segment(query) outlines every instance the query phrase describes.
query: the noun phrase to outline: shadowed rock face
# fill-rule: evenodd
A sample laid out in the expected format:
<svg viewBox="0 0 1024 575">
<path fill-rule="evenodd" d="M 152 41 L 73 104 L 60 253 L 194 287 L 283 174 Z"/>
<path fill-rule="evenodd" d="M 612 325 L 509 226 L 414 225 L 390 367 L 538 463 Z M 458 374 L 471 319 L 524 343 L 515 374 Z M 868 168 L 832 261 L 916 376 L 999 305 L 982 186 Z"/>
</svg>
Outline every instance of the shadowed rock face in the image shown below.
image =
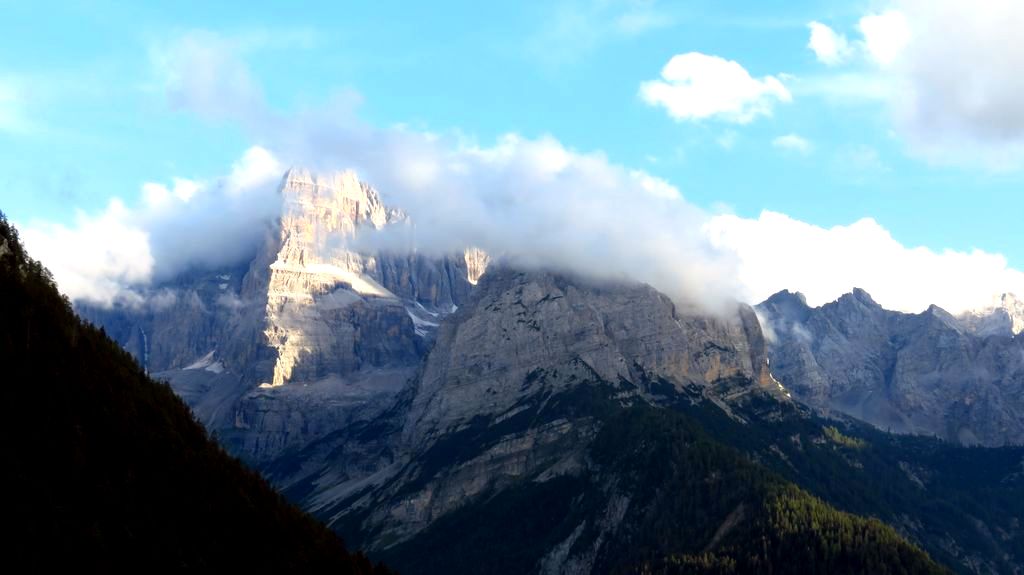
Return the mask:
<svg viewBox="0 0 1024 575">
<path fill-rule="evenodd" d="M 554 478 L 582 472 L 586 450 L 602 425 L 589 399 L 611 389 L 622 404 L 655 403 L 671 398 L 709 399 L 726 411 L 752 393 L 784 394 L 767 370 L 766 349 L 754 311 L 742 305 L 732 317 L 718 318 L 681 311 L 666 296 L 645 285 L 601 284 L 556 274 L 492 268 L 481 280 L 474 296 L 441 324 L 437 340 L 419 374 L 392 409 L 372 423 L 346 429 L 267 469 L 275 482 L 310 509 L 340 525 L 363 513 L 358 531 L 375 534 L 365 544 L 381 548 L 406 540 L 471 499 L 529 476 Z M 716 387 L 721 381 L 740 381 L 741 385 Z"/>
<path fill-rule="evenodd" d="M 149 291 L 144 304 L 103 309 L 79 305 L 79 314 L 103 327 L 151 372 L 167 380 L 188 400 L 204 423 L 236 453 L 251 460 L 263 460 L 352 421 L 374 416 L 412 376 L 433 340 L 438 323 L 466 299 L 487 266 L 487 256 L 478 250 L 439 259 L 416 254 L 365 253 L 348 248 L 359 228 L 378 228 L 406 221 L 406 215 L 383 204 L 378 193 L 349 172 L 322 177 L 294 168 L 281 180 L 282 217 L 270 227 L 251 260 L 228 269 L 193 271 Z"/>
<path fill-rule="evenodd" d="M 1024 338 L 1014 336 L 1008 323 L 1002 331 L 977 330 L 978 323 L 967 323 L 934 306 L 919 314 L 906 314 L 884 310 L 862 290 L 857 290 L 819 308 L 810 308 L 799 294 L 780 292 L 756 307 L 775 338 L 769 345 L 772 371 L 798 398 L 819 409 L 844 413 L 895 432 L 933 435 L 965 444 L 999 445 L 1024 443 L 1024 423 L 1020 417 L 1024 404 Z"/>
<path fill-rule="evenodd" d="M 522 385 L 531 371 L 548 366 L 567 366 L 579 361 L 601 381 L 640 383 L 645 380 L 664 379 L 679 389 L 737 376 L 769 384 L 765 345 L 755 316 L 745 306 L 733 317 L 723 319 L 679 312 L 670 299 L 647 286 L 600 285 L 552 274 L 495 270 L 480 286 L 481 293 L 471 309 L 458 312 L 442 327 L 437 346 L 426 364 L 409 417 L 409 427 L 414 443 L 461 426 L 475 416 L 498 416 L 513 408 L 523 397 Z M 553 380 L 544 393 L 565 391 Z"/>
</svg>

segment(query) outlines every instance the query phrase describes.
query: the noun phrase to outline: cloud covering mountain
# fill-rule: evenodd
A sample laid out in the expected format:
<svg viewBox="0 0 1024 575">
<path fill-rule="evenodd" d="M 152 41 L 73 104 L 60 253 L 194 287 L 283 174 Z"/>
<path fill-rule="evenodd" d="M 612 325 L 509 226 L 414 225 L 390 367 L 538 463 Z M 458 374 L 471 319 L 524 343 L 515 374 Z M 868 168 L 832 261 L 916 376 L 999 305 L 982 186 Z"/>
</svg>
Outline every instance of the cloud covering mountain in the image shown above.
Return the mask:
<svg viewBox="0 0 1024 575">
<path fill-rule="evenodd" d="M 153 69 L 170 105 L 211 120 L 239 123 L 257 143 L 220 176 L 176 178 L 169 184 L 146 183 L 136 200 L 113 200 L 102 213 L 81 213 L 72 226 L 32 220 L 21 225 L 26 243 L 53 271 L 63 290 L 72 298 L 108 304 L 118 298 L 138 299 L 135 288 L 168 278 L 191 266 L 215 267 L 245 259 L 281 208 L 275 192 L 283 170 L 293 164 L 320 170 L 352 169 L 380 191 L 387 202 L 408 212 L 414 224 L 391 233 L 361 239 L 373 247 L 444 253 L 472 244 L 524 266 L 566 269 L 599 278 L 630 278 L 648 283 L 679 300 L 717 309 L 733 298 L 754 302 L 782 288 L 804 291 L 812 304 L 832 300 L 856 285 L 869 290 L 884 306 L 916 312 L 934 302 L 954 312 L 988 303 L 994 291 L 1024 291 L 1024 277 L 997 254 L 932 250 L 900 244 L 876 221 L 865 219 L 848 226 L 821 228 L 769 211 L 755 219 L 709 212 L 687 201 L 674 185 L 649 173 L 615 163 L 602 153 L 573 150 L 551 136 L 531 138 L 511 133 L 486 146 L 459 134 L 438 134 L 403 126 L 379 127 L 363 122 L 354 110 L 359 96 L 347 91 L 325 106 L 283 113 L 268 105 L 245 60 L 247 45 L 206 33 L 189 33 L 153 50 Z"/>
</svg>

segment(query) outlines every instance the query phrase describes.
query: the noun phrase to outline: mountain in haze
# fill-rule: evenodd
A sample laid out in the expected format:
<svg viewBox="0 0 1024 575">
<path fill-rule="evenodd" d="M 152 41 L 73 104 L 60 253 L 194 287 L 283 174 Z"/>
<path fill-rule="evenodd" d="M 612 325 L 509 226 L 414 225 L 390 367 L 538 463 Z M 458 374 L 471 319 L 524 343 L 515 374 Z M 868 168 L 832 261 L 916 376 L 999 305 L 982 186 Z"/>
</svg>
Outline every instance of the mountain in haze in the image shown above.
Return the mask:
<svg viewBox="0 0 1024 575">
<path fill-rule="evenodd" d="M 350 242 L 357 228 L 404 225 L 408 218 L 350 173 L 327 178 L 292 169 L 282 181 L 283 215 L 252 259 L 229 269 L 195 271 L 149 289 L 146 303 L 103 309 L 79 305 L 79 312 L 103 326 L 156 376 L 168 380 L 223 446 L 258 469 L 289 497 L 357 545 L 406 573 L 457 572 L 561 573 L 794 571 L 799 572 L 933 572 L 939 568 L 919 548 L 944 565 L 966 572 L 1014 572 L 1024 565 L 1021 531 L 1023 452 L 1020 448 L 966 449 L 927 439 L 893 437 L 850 421 L 826 421 L 792 398 L 791 383 L 773 376 L 776 360 L 753 308 L 741 305 L 719 316 L 677 304 L 647 285 L 598 281 L 550 270 L 518 271 L 472 250 L 442 258 L 360 251 Z"/>
<path fill-rule="evenodd" d="M 773 374 L 802 402 L 828 412 L 848 415 L 893 432 L 929 435 L 968 445 L 1024 444 L 1024 340 L 1014 326 L 1021 303 L 1007 295 L 990 309 L 955 317 L 934 305 L 918 315 L 883 310 L 865 291 L 857 289 L 831 303 L 812 309 L 800 294 L 780 292 L 756 307 L 773 334 L 768 346 Z"/>
<path fill-rule="evenodd" d="M 9 501 L 4 514 L 12 530 L 8 530 L 6 563 L 21 571 L 40 572 L 60 567 L 102 571 L 166 569 L 208 571 L 246 570 L 323 571 L 342 573 L 385 573 L 362 556 L 350 554 L 334 534 L 287 502 L 260 477 L 223 452 L 194 419 L 186 406 L 170 389 L 149 379 L 136 362 L 96 327 L 81 322 L 57 290 L 49 273 L 26 255 L 13 228 L 0 216 L 0 364 L 4 366 L 8 411 L 5 417 L 4 448 Z"/>
<path fill-rule="evenodd" d="M 1013 294 L 1005 293 L 994 298 L 990 305 L 960 314 L 958 318 L 965 328 L 972 332 L 981 336 L 1011 334 L 1015 336 L 1024 332 L 1024 302 Z"/>
</svg>

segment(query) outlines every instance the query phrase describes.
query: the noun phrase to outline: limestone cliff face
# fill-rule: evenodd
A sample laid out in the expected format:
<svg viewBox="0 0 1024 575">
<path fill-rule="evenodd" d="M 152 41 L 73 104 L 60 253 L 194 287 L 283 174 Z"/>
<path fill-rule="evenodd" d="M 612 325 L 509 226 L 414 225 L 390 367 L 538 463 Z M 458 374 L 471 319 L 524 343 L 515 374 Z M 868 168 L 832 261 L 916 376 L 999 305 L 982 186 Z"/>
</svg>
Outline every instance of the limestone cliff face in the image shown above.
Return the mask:
<svg viewBox="0 0 1024 575">
<path fill-rule="evenodd" d="M 375 190 L 357 179 L 354 173 L 346 172 L 328 177 L 313 176 L 307 171 L 293 169 L 286 174 L 282 187 L 284 207 L 280 228 L 280 246 L 270 267 L 267 300 L 265 337 L 278 356 L 268 386 L 280 386 L 292 381 L 315 381 L 330 374 L 345 376 L 366 366 L 387 367 L 415 364 L 424 351 L 423 339 L 425 329 L 435 327 L 438 317 L 448 313 L 468 297 L 472 284 L 486 266 L 479 259 L 451 257 L 436 259 L 416 254 L 360 253 L 348 247 L 360 228 L 379 228 L 407 219 L 399 210 L 386 208 Z"/>
<path fill-rule="evenodd" d="M 780 292 L 756 307 L 776 338 L 769 346 L 772 371 L 799 399 L 819 409 L 844 413 L 894 432 L 933 435 L 964 444 L 999 445 L 1024 442 L 1024 426 L 1019 415 L 1024 407 L 1024 338 L 1013 336 L 1008 323 L 1002 332 L 979 330 L 935 306 L 919 314 L 906 314 L 884 310 L 862 290 L 855 291 L 819 308 L 810 308 L 799 294 Z"/>
<path fill-rule="evenodd" d="M 280 226 L 280 246 L 270 268 L 267 296 L 265 337 L 277 356 L 271 378 L 262 385 L 279 386 L 292 381 L 315 381 L 333 372 L 342 375 L 358 370 L 361 358 L 356 353 L 356 339 L 364 339 L 358 327 L 371 326 L 372 333 L 366 335 L 376 342 L 396 338 L 400 340 L 387 347 L 414 352 L 412 323 L 399 300 L 365 272 L 376 264 L 374 260 L 345 248 L 360 226 L 383 227 L 396 213 L 388 213 L 376 192 L 349 172 L 327 177 L 312 176 L 309 172 L 293 169 L 286 174 L 281 191 L 284 205 Z"/>
<path fill-rule="evenodd" d="M 283 210 L 250 261 L 222 270 L 195 270 L 148 291 L 144 304 L 106 310 L 81 306 L 79 312 L 106 329 L 149 369 L 178 388 L 207 426 L 241 456 L 261 461 L 354 420 L 373 417 L 411 377 L 432 343 L 439 322 L 465 301 L 488 263 L 485 255 L 475 250 L 447 257 L 358 251 L 350 246 L 361 229 L 379 229 L 408 219 L 401 211 L 385 206 L 378 192 L 349 172 L 321 175 L 294 168 L 284 175 L 280 189 Z"/>
</svg>

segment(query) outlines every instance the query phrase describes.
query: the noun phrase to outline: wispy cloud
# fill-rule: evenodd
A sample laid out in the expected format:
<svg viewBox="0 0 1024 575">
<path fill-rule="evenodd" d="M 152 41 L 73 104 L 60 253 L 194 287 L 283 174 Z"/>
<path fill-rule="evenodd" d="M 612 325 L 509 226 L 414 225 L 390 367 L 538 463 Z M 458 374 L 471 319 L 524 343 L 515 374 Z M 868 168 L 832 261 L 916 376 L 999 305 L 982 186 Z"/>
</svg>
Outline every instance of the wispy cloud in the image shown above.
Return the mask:
<svg viewBox="0 0 1024 575">
<path fill-rule="evenodd" d="M 716 144 L 724 150 L 732 150 L 735 146 L 739 137 L 738 133 L 734 130 L 730 130 L 723 131 L 715 140 Z"/>
<path fill-rule="evenodd" d="M 526 49 L 528 54 L 546 66 L 557 67 L 577 61 L 609 43 L 641 35 L 654 30 L 670 27 L 675 23 L 675 18 L 653 0 L 563 0 L 553 4 L 539 29 L 526 40 Z"/>
<path fill-rule="evenodd" d="M 772 145 L 779 149 L 796 152 L 802 155 L 807 155 L 811 153 L 813 149 L 812 144 L 805 138 L 794 133 L 790 133 L 782 136 L 777 137 L 772 140 Z"/>
</svg>

